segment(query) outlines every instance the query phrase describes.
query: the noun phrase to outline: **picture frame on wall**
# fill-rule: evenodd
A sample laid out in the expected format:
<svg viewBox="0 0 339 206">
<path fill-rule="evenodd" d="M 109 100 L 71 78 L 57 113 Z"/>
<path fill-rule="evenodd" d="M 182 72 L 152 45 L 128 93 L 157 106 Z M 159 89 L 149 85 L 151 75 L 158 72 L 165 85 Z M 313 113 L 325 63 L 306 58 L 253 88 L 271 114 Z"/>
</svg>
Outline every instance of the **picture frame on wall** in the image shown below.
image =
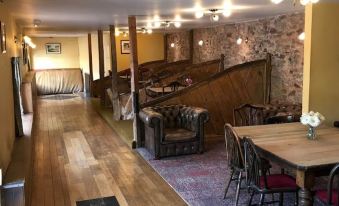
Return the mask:
<svg viewBox="0 0 339 206">
<path fill-rule="evenodd" d="M 46 50 L 46 54 L 61 54 L 61 43 L 46 43 L 45 46 Z"/>
<path fill-rule="evenodd" d="M 130 41 L 128 40 L 121 40 L 120 44 L 121 46 L 121 54 L 130 54 Z"/>
<path fill-rule="evenodd" d="M 6 28 L 5 23 L 0 21 L 0 49 L 1 53 L 6 53 Z"/>
</svg>

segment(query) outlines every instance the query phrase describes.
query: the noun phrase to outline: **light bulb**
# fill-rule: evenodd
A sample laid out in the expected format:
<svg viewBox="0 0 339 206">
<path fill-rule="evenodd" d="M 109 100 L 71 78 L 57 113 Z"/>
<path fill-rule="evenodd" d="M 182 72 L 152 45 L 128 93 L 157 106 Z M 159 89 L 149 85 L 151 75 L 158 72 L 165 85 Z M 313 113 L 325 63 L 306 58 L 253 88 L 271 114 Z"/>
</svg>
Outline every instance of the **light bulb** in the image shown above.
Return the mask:
<svg viewBox="0 0 339 206">
<path fill-rule="evenodd" d="M 29 46 L 34 49 L 36 48 L 36 45 L 33 43 L 32 42 Z"/>
<path fill-rule="evenodd" d="M 119 36 L 120 35 L 120 31 L 118 30 L 115 31 L 115 36 Z"/>
<path fill-rule="evenodd" d="M 152 29 L 148 29 L 147 32 L 148 34 L 152 34 L 153 30 L 152 32 Z"/>
<path fill-rule="evenodd" d="M 272 3 L 276 4 L 280 4 L 283 0 L 271 0 Z"/>
<path fill-rule="evenodd" d="M 154 25 L 157 29 L 158 28 L 161 26 L 161 22 L 155 22 Z"/>
<path fill-rule="evenodd" d="M 305 32 L 301 32 L 303 33 L 299 34 L 298 38 L 300 41 L 304 41 L 305 39 Z"/>
<path fill-rule="evenodd" d="M 172 43 L 169 45 L 173 48 L 176 46 L 174 45 L 176 44 Z"/>
<path fill-rule="evenodd" d="M 215 14 L 214 13 L 211 17 L 212 21 L 216 21 L 215 22 L 219 21 L 219 15 Z"/>
<path fill-rule="evenodd" d="M 306 6 L 309 2 L 310 4 L 310 0 L 300 0 L 300 4 L 304 6 Z"/>
<path fill-rule="evenodd" d="M 204 42 L 202 41 L 204 40 L 200 40 L 198 43 L 199 46 L 202 46 Z"/>
<path fill-rule="evenodd" d="M 143 35 L 144 34 L 147 32 L 145 28 L 143 28 L 142 31 Z"/>
<path fill-rule="evenodd" d="M 198 11 L 195 13 L 195 17 L 198 18 L 202 18 L 204 16 L 204 12 L 202 11 Z"/>
<path fill-rule="evenodd" d="M 27 36 L 22 37 L 24 38 L 24 40 L 26 43 L 31 42 L 31 38 Z"/>
<path fill-rule="evenodd" d="M 232 12 L 231 9 L 226 9 L 223 11 L 223 15 L 226 17 L 227 17 L 231 16 Z"/>
<path fill-rule="evenodd" d="M 174 26 L 177 28 L 181 27 L 181 22 L 176 22 L 175 21 Z"/>
<path fill-rule="evenodd" d="M 152 26 L 153 26 L 151 22 L 148 22 L 147 24 L 147 28 L 152 28 Z"/>
<path fill-rule="evenodd" d="M 236 42 L 239 46 L 242 42 L 242 38 L 240 36 L 236 41 Z"/>
</svg>

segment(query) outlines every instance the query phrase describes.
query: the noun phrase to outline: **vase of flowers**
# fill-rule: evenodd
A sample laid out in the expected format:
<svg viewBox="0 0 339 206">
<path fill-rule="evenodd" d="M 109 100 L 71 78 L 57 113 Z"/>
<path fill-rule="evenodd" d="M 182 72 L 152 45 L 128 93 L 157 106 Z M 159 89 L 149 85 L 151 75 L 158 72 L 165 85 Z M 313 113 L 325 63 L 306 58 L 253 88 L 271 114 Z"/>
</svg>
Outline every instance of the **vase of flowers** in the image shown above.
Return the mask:
<svg viewBox="0 0 339 206">
<path fill-rule="evenodd" d="M 323 115 L 318 112 L 315 112 L 311 111 L 308 113 L 303 113 L 300 119 L 300 122 L 304 125 L 308 126 L 308 129 L 307 138 L 311 140 L 315 140 L 317 136 L 316 133 L 316 128 L 321 125 L 321 124 L 325 119 Z"/>
</svg>

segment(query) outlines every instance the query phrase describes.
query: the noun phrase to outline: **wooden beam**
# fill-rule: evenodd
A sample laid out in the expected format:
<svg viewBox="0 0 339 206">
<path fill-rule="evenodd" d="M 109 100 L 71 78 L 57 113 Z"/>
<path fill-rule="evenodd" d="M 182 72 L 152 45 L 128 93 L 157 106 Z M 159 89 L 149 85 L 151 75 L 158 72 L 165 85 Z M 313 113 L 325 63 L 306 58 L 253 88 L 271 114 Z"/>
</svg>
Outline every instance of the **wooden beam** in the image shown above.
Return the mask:
<svg viewBox="0 0 339 206">
<path fill-rule="evenodd" d="M 105 93 L 104 76 L 105 71 L 104 65 L 105 67 L 104 60 L 104 54 L 103 37 L 103 32 L 102 30 L 98 30 L 98 44 L 99 62 L 99 66 L 100 84 L 100 102 L 103 107 L 105 104 Z"/>
<path fill-rule="evenodd" d="M 139 103 L 139 84 L 138 77 L 139 79 L 138 64 L 137 42 L 136 20 L 136 16 L 129 16 L 128 18 L 129 32 L 130 47 L 131 55 L 130 59 L 131 79 L 131 89 L 133 108 L 134 117 L 133 124 L 133 131 L 134 139 L 132 145 L 133 148 L 139 147 L 141 146 L 140 135 L 140 121 L 138 115 L 140 106 Z"/>
<path fill-rule="evenodd" d="M 168 41 L 167 43 L 168 39 L 168 34 L 166 34 L 168 33 L 164 34 L 164 59 L 167 63 L 168 53 Z"/>
<path fill-rule="evenodd" d="M 111 60 L 112 80 L 112 93 L 113 97 L 112 101 L 113 107 L 113 119 L 116 120 L 120 120 L 121 114 L 120 104 L 119 99 L 118 82 L 117 65 L 116 43 L 115 34 L 115 27 L 114 25 L 110 25 L 110 35 L 111 55 Z"/>
<path fill-rule="evenodd" d="M 194 29 L 190 30 L 189 39 L 190 37 L 189 41 L 191 42 L 189 42 L 190 50 L 190 59 L 193 64 L 194 49 L 194 30 L 192 30 Z"/>
<path fill-rule="evenodd" d="M 89 81 L 90 93 L 91 97 L 93 97 L 93 67 L 92 50 L 92 46 L 91 33 L 88 33 L 88 53 L 89 65 L 90 81 L 89 79 L 90 83 Z"/>
</svg>

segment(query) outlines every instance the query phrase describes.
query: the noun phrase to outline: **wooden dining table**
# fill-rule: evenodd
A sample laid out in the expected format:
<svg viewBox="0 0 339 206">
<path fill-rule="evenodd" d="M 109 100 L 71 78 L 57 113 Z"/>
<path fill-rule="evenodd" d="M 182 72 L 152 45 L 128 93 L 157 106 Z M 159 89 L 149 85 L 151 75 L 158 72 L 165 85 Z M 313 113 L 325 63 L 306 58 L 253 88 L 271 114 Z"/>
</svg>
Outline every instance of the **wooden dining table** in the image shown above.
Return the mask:
<svg viewBox="0 0 339 206">
<path fill-rule="evenodd" d="M 317 135 L 317 140 L 311 140 L 307 139 L 307 127 L 299 123 L 288 123 L 286 124 L 278 124 L 253 126 L 235 127 L 235 130 L 240 137 L 247 137 L 252 139 L 257 148 L 257 149 L 261 156 L 275 163 L 284 168 L 289 168 L 295 171 L 296 183 L 300 188 L 299 193 L 299 205 L 306 206 L 313 205 L 312 189 L 314 185 L 314 181 L 315 177 L 328 175 L 330 171 L 339 161 L 339 129 L 323 125 L 316 129 Z"/>
</svg>

